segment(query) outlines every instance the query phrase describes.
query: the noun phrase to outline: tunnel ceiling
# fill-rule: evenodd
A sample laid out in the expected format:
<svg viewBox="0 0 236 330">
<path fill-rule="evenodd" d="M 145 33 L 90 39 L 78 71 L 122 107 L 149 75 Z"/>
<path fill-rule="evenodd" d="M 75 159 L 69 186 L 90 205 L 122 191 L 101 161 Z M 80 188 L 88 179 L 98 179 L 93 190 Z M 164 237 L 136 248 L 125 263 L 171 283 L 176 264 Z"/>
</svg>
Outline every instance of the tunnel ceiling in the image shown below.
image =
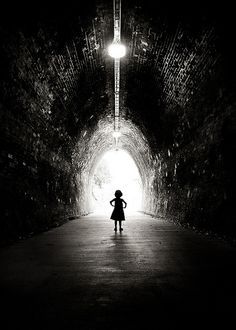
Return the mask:
<svg viewBox="0 0 236 330">
<path fill-rule="evenodd" d="M 108 58 L 106 49 L 113 36 L 112 1 L 92 1 L 87 5 L 73 5 L 66 7 L 59 5 L 51 8 L 42 6 L 34 8 L 24 6 L 19 8 L 19 14 L 15 15 L 8 9 L 4 15 L 1 32 L 2 38 L 2 62 L 5 63 L 1 91 L 5 100 L 5 106 L 14 109 L 14 114 L 30 121 L 34 116 L 39 119 L 35 128 L 40 131 L 52 150 L 64 149 L 70 158 L 71 153 L 85 127 L 96 129 L 97 121 L 102 118 L 113 115 L 113 61 Z M 212 87 L 212 76 L 220 74 L 220 65 L 224 65 L 224 37 L 218 32 L 220 21 L 216 8 L 198 6 L 193 9 L 181 6 L 170 8 L 161 4 L 154 6 L 153 2 L 129 1 L 123 3 L 122 30 L 122 38 L 128 48 L 128 56 L 122 61 L 121 82 L 121 116 L 134 122 L 150 141 L 157 140 L 157 145 L 176 143 L 181 143 L 181 139 L 185 138 L 184 131 L 178 133 L 172 125 L 177 119 L 182 121 L 186 128 L 190 125 L 186 107 L 190 108 L 190 104 L 204 102 L 204 92 L 212 92 L 212 98 L 223 92 L 223 77 L 219 77 L 219 87 L 222 83 L 222 90 Z M 203 121 L 206 115 L 203 110 L 200 115 Z M 199 124 L 199 117 L 196 123 L 192 120 L 192 126 Z"/>
</svg>

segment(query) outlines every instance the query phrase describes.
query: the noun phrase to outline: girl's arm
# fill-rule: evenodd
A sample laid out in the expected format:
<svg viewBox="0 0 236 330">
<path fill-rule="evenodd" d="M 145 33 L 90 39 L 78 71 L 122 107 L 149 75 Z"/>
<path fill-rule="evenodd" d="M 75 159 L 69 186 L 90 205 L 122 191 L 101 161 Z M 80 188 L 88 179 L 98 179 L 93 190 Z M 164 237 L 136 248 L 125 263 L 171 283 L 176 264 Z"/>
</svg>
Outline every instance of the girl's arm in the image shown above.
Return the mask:
<svg viewBox="0 0 236 330">
<path fill-rule="evenodd" d="M 111 206 L 113 206 L 112 202 L 116 199 L 114 199 L 110 201 Z"/>
<path fill-rule="evenodd" d="M 123 200 L 121 200 L 125 203 L 125 207 L 124 208 L 128 207 L 127 206 L 127 203 Z"/>
</svg>

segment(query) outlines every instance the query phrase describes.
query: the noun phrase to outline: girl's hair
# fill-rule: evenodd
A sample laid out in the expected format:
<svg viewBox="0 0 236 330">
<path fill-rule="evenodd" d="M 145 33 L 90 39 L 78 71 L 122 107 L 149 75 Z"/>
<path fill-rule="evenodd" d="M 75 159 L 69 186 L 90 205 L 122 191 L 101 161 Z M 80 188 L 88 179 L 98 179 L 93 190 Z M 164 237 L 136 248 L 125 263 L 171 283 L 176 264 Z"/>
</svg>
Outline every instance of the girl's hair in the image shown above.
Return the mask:
<svg viewBox="0 0 236 330">
<path fill-rule="evenodd" d="M 116 198 L 117 197 L 121 197 L 123 195 L 121 191 L 120 190 L 116 190 L 115 193 Z"/>
</svg>

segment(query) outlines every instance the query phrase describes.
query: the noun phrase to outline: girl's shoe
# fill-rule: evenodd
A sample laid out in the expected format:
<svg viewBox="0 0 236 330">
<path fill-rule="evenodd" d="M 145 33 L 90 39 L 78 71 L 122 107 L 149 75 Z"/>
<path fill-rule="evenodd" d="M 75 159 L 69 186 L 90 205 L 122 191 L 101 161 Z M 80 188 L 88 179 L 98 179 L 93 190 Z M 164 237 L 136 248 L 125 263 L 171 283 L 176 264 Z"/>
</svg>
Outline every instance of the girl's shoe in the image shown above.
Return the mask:
<svg viewBox="0 0 236 330">
<path fill-rule="evenodd" d="M 114 228 L 114 231 L 117 231 L 117 228 Z"/>
<path fill-rule="evenodd" d="M 123 228 L 120 228 L 120 231 L 123 231 Z"/>
</svg>

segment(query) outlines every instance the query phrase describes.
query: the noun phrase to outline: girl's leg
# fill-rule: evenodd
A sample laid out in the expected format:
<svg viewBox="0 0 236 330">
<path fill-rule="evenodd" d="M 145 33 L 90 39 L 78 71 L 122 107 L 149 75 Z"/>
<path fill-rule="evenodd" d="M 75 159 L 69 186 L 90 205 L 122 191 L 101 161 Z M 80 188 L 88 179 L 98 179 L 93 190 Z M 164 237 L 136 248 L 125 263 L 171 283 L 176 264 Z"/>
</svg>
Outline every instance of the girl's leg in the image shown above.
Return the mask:
<svg viewBox="0 0 236 330">
<path fill-rule="evenodd" d="M 117 228 L 117 221 L 115 219 L 114 224 L 115 222 L 115 227 L 114 229 L 116 232 Z"/>
<path fill-rule="evenodd" d="M 119 221 L 119 229 L 122 230 L 124 229 L 121 227 L 122 221 Z"/>
</svg>

